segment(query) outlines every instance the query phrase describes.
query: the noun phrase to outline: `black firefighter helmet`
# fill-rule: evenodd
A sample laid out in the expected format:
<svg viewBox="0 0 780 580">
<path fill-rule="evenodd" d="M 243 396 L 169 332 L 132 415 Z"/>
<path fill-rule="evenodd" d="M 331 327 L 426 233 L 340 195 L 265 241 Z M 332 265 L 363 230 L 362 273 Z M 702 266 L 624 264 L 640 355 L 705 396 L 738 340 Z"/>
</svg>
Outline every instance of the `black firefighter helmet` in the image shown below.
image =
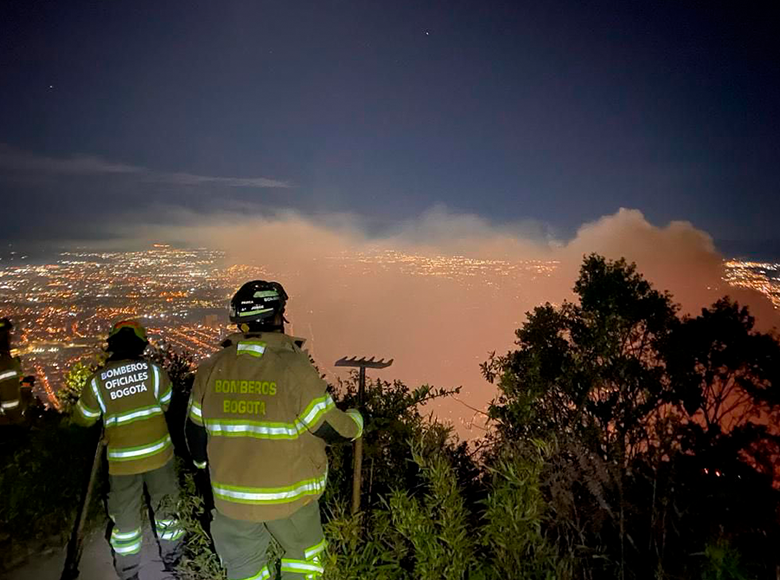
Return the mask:
<svg viewBox="0 0 780 580">
<path fill-rule="evenodd" d="M 288 296 L 281 284 L 273 281 L 256 280 L 245 283 L 236 293 L 231 300 L 229 313 L 230 321 L 237 324 L 247 324 L 254 323 L 258 325 L 273 325 L 277 314 L 283 316 Z"/>
</svg>

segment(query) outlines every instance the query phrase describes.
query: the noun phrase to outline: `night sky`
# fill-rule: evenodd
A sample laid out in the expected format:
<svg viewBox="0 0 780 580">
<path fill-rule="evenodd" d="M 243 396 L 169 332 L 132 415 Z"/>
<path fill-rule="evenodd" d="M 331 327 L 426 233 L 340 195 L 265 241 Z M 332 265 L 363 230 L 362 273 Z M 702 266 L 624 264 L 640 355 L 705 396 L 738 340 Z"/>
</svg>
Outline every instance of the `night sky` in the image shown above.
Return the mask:
<svg viewBox="0 0 780 580">
<path fill-rule="evenodd" d="M 370 233 L 381 233 L 440 204 L 456 214 L 476 214 L 497 225 L 532 221 L 559 238 L 571 237 L 579 226 L 624 207 L 638 209 L 654 224 L 687 219 L 726 246 L 758 248 L 778 243 L 777 218 L 780 214 L 780 6 L 775 2 L 556 2 L 269 2 L 4 1 L 0 7 L 0 190 L 4 241 L 110 239 L 117 224 L 135 220 L 158 224 L 184 214 L 208 220 L 216 211 L 263 215 L 288 208 L 309 216 L 346 212 L 358 215 Z"/>
</svg>

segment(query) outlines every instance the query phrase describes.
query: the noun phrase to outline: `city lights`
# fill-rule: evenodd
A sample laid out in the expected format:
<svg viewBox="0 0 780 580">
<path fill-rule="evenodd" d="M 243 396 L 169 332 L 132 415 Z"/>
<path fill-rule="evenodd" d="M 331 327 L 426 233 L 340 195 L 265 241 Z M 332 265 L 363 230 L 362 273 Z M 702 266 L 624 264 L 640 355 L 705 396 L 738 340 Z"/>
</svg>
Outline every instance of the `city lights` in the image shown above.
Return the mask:
<svg viewBox="0 0 780 580">
<path fill-rule="evenodd" d="M 174 349 L 185 351 L 197 362 L 217 351 L 219 342 L 230 331 L 226 315 L 227 305 L 234 290 L 247 280 L 260 278 L 283 279 L 294 289 L 296 280 L 306 274 L 297 270 L 281 273 L 270 272 L 263 267 L 227 264 L 224 252 L 201 249 L 179 249 L 158 243 L 145 251 L 123 252 L 63 252 L 53 263 L 43 264 L 14 263 L 0 268 L 0 306 L 3 315 L 14 320 L 16 352 L 22 356 L 25 372 L 37 374 L 36 395 L 45 401 L 53 401 L 53 394 L 63 385 L 65 373 L 78 361 L 89 362 L 99 353 L 110 325 L 122 318 L 138 318 L 147 328 L 151 342 L 158 345 L 164 342 Z M 456 281 L 465 291 L 478 286 L 494 290 L 518 288 L 534 280 L 551 277 L 559 267 L 559 262 L 535 260 L 514 261 L 453 256 L 410 254 L 395 250 L 379 250 L 371 252 L 344 253 L 326 258 L 329 267 L 352 276 L 371 275 L 385 270 L 436 280 Z M 734 260 L 724 261 L 724 279 L 729 285 L 753 289 L 765 295 L 780 309 L 780 264 Z"/>
</svg>

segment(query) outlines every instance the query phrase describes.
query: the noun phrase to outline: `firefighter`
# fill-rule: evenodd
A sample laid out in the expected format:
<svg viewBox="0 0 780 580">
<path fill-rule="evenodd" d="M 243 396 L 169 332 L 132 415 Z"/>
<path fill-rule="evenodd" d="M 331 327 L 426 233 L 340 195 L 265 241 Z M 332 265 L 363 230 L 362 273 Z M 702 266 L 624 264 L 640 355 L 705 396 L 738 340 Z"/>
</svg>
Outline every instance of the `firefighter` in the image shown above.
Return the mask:
<svg viewBox="0 0 780 580">
<path fill-rule="evenodd" d="M 23 424 L 25 401 L 21 390 L 23 377 L 19 360 L 11 357 L 11 333 L 13 326 L 8 318 L 1 318 L 0 323 L 0 425 L 8 425 L 17 426 Z"/>
<path fill-rule="evenodd" d="M 197 467 L 209 470 L 215 505 L 211 530 L 216 549 L 230 580 L 267 580 L 273 576 L 265 554 L 272 536 L 282 547 L 281 580 L 301 580 L 322 577 L 322 553 L 326 546 L 321 523 L 318 501 L 325 488 L 327 473 L 326 442 L 360 438 L 364 421 L 357 410 L 340 411 L 326 390 L 326 386 L 302 348 L 303 342 L 284 333 L 284 313 L 288 294 L 278 282 L 252 281 L 242 286 L 230 302 L 230 321 L 237 324 L 240 332 L 231 335 L 221 344 L 224 348 L 198 367 L 189 408 L 186 432 L 189 449 Z"/>
<path fill-rule="evenodd" d="M 108 510 L 113 526 L 109 541 L 113 551 L 115 568 L 120 580 L 137 580 L 141 561 L 142 533 L 141 511 L 145 485 L 149 496 L 154 517 L 154 529 L 166 571 L 175 572 L 183 531 L 176 516 L 178 489 L 174 468 L 172 444 L 164 415 L 172 398 L 172 385 L 166 371 L 156 364 L 141 357 L 148 342 L 144 327 L 135 321 L 127 320 L 116 323 L 111 329 L 108 339 L 109 357 L 105 365 L 89 379 L 76 406 L 76 418 L 82 424 L 89 426 L 102 417 L 106 440 L 109 476 Z"/>
</svg>

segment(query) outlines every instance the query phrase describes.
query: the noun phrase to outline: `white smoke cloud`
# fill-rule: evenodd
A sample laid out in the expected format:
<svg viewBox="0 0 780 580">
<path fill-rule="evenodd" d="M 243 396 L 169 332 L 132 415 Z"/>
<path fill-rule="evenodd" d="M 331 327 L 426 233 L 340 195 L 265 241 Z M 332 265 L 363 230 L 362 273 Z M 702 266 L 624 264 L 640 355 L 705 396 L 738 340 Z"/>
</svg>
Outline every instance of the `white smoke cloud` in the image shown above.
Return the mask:
<svg viewBox="0 0 780 580">
<path fill-rule="evenodd" d="M 548 301 L 555 303 L 574 297 L 571 291 L 584 255 L 595 252 L 613 259 L 622 257 L 637 263 L 638 269 L 656 288 L 669 290 L 684 312 L 695 313 L 726 293 L 750 306 L 764 329 L 776 325 L 777 317 L 769 302 L 758 293 L 731 289 L 722 280 L 723 262 L 709 235 L 687 222 L 673 222 L 661 227 L 650 224 L 640 211 L 624 209 L 582 226 L 571 241 L 556 240 L 538 223 L 495 227 L 480 217 L 452 214 L 439 208 L 400 226 L 395 233 L 379 238 L 368 236 L 357 218 L 345 215 L 327 215 L 314 218 L 286 211 L 264 218 L 227 215 L 159 229 L 151 228 L 143 234 L 149 239 L 225 249 L 236 263 L 261 265 L 286 286 L 291 298 L 289 310 L 295 334 L 312 339 L 313 351 L 322 369 L 334 375 L 333 361 L 345 355 L 394 357 L 394 366 L 376 376 L 401 379 L 414 386 L 427 382 L 439 386 L 464 386 L 464 401 L 480 408 L 493 398 L 495 390 L 482 379 L 478 368 L 491 351 L 503 352 L 512 347 L 515 329 L 523 323 L 525 312 Z M 436 412 L 454 421 L 472 413 L 456 403 L 448 403 Z M 395 264 L 387 264 L 387 251 L 403 253 Z M 542 265 L 555 262 L 556 270 L 548 275 Z M 521 262 L 519 273 L 511 268 Z"/>
</svg>

